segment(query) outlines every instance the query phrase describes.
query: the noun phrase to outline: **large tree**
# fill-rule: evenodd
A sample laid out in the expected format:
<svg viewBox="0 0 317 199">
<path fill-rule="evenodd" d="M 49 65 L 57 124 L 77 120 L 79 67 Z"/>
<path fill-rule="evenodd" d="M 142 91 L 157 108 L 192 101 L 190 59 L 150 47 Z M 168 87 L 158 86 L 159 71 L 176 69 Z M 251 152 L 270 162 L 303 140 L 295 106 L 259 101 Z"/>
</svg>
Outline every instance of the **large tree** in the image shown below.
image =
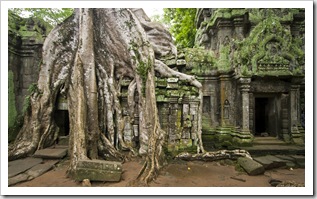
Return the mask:
<svg viewBox="0 0 317 199">
<path fill-rule="evenodd" d="M 195 22 L 195 18 L 197 9 L 195 8 L 163 8 L 164 12 L 163 21 L 170 27 L 170 31 L 175 39 L 175 42 L 179 48 L 190 48 L 194 46 L 196 30 Z"/>
<path fill-rule="evenodd" d="M 146 184 L 154 177 L 164 162 L 164 153 L 162 149 L 164 142 L 165 132 L 161 129 L 158 116 L 155 93 L 155 71 L 163 77 L 177 77 L 188 82 L 192 85 L 198 87 L 201 93 L 201 84 L 193 77 L 173 70 L 157 59 L 161 56 L 177 53 L 170 34 L 158 23 L 151 22 L 141 9 L 75 9 L 74 13 L 62 23 L 56 26 L 46 38 L 43 48 L 43 59 L 38 82 L 38 86 L 34 88 L 30 98 L 30 106 L 24 118 L 24 124 L 12 147 L 9 151 L 9 161 L 32 154 L 37 150 L 47 147 L 53 144 L 57 137 L 59 129 L 54 120 L 55 106 L 58 95 L 66 96 L 68 105 L 70 128 L 70 134 L 69 151 L 71 163 L 68 172 L 70 176 L 75 172 L 78 160 L 104 158 L 110 155 L 119 160 L 124 160 L 123 156 L 119 149 L 128 149 L 132 152 L 146 156 L 146 161 L 136 182 Z M 120 102 L 120 84 L 123 79 L 131 80 L 128 93 L 129 115 L 138 112 L 139 118 L 140 147 L 136 149 L 126 143 L 123 137 L 124 124 L 131 121 L 124 121 L 122 114 L 122 108 Z M 203 151 L 201 139 L 198 146 L 199 151 Z M 118 138 L 119 144 L 115 142 L 114 138 Z M 136 101 L 135 94 L 139 97 Z"/>
</svg>

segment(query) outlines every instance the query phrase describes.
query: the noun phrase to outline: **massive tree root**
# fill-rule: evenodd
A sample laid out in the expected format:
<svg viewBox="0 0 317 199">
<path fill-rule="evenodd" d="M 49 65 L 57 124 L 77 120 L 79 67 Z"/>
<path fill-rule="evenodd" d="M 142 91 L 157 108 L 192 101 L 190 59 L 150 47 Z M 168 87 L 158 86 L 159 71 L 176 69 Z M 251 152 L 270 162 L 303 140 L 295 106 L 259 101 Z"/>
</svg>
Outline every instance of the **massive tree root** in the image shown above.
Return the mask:
<svg viewBox="0 0 317 199">
<path fill-rule="evenodd" d="M 73 15 L 64 22 L 56 27 L 48 36 L 43 47 L 43 61 L 37 86 L 30 98 L 30 107 L 26 115 L 24 124 L 13 146 L 9 151 L 9 160 L 15 159 L 33 154 L 35 151 L 52 145 L 57 138 L 59 130 L 54 120 L 54 116 L 56 108 L 56 101 L 59 95 L 63 95 L 67 97 L 70 127 L 70 133 L 69 151 L 71 162 L 69 169 L 69 176 L 75 172 L 78 160 L 87 159 L 109 158 L 111 156 L 122 162 L 125 158 L 120 150 L 130 150 L 134 155 L 138 154 L 146 156 L 146 162 L 136 182 L 140 184 L 146 184 L 156 176 L 158 170 L 164 165 L 164 153 L 162 149 L 166 134 L 160 127 L 155 94 L 155 71 L 166 77 L 177 77 L 188 82 L 201 90 L 201 85 L 194 77 L 174 71 L 156 58 L 170 53 L 175 54 L 176 49 L 172 42 L 171 37 L 163 27 L 149 21 L 142 10 L 134 9 L 76 9 Z M 128 122 L 132 125 L 135 112 L 139 115 L 139 147 L 135 148 L 126 142 L 123 135 L 124 125 Z M 128 113 L 130 119 L 123 118 L 123 111 L 120 103 L 121 91 L 121 83 L 122 79 L 130 79 L 130 84 L 128 90 Z M 198 152 L 204 152 L 201 140 L 201 127 L 199 127 L 198 139 Z M 137 94 L 138 100 L 134 99 Z"/>
<path fill-rule="evenodd" d="M 239 158 L 240 157 L 246 157 L 252 159 L 252 158 L 248 151 L 244 150 L 240 150 L 239 149 L 235 150 L 221 150 L 213 152 L 208 152 L 196 154 L 192 154 L 185 152 L 179 154 L 174 158 L 188 161 L 215 161 L 225 159 L 230 159 L 235 160 Z"/>
</svg>

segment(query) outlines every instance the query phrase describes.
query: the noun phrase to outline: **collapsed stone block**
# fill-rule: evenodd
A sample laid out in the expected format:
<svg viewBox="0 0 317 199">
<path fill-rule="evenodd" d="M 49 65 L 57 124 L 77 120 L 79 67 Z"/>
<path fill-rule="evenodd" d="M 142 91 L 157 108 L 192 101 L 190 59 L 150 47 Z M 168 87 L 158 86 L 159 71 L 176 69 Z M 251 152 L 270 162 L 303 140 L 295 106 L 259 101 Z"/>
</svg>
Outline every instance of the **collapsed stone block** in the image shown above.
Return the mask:
<svg viewBox="0 0 317 199">
<path fill-rule="evenodd" d="M 112 182 L 120 181 L 122 173 L 122 164 L 119 162 L 110 161 L 96 160 L 79 160 L 77 166 L 76 170 L 74 174 L 73 178 L 78 181 L 83 181 L 84 179 L 88 179 L 91 181 L 114 181 Z"/>
<path fill-rule="evenodd" d="M 265 171 L 264 166 L 259 163 L 249 158 L 245 157 L 241 157 L 237 159 L 239 165 L 251 176 L 263 174 Z"/>
</svg>

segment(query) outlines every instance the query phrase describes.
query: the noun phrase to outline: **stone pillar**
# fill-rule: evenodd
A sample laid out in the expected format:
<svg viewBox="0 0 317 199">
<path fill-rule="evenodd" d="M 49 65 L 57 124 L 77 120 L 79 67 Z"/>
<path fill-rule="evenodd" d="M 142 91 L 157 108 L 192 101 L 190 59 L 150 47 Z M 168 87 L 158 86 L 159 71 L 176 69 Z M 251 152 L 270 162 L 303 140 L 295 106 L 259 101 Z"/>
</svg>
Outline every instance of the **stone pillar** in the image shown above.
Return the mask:
<svg viewBox="0 0 317 199">
<path fill-rule="evenodd" d="M 290 121 L 289 110 L 289 94 L 281 94 L 281 100 L 282 118 L 282 127 L 281 125 L 282 131 L 282 137 L 285 142 L 289 143 L 291 138 L 290 139 L 289 126 Z"/>
<path fill-rule="evenodd" d="M 249 78 L 240 78 L 240 84 L 241 82 L 240 88 L 242 96 L 242 131 L 245 132 L 250 132 L 249 117 L 249 95 L 250 85 L 251 79 Z"/>
<path fill-rule="evenodd" d="M 299 91 L 300 85 L 296 84 L 292 84 L 290 90 L 290 107 L 289 112 L 290 110 L 290 122 L 291 136 L 293 141 L 298 144 L 302 144 L 303 142 L 302 136 L 298 129 L 299 121 L 300 121 L 299 112 L 300 105 L 299 102 Z"/>
<path fill-rule="evenodd" d="M 243 78 L 243 77 L 239 79 L 240 84 L 240 88 L 242 99 L 242 126 L 239 133 L 237 133 L 235 139 L 238 143 L 246 145 L 244 144 L 247 144 L 248 145 L 252 143 L 253 139 L 253 135 L 251 134 L 250 127 L 250 99 L 249 94 L 251 78 Z"/>
<path fill-rule="evenodd" d="M 233 116 L 231 112 L 231 106 L 233 105 L 232 98 L 232 94 L 231 83 L 230 81 L 232 76 L 229 74 L 222 74 L 219 79 L 220 81 L 220 110 L 220 125 L 216 130 L 219 144 L 224 145 L 224 143 L 232 143 L 232 136 L 234 127 L 232 123 L 229 121 L 231 121 Z"/>
</svg>

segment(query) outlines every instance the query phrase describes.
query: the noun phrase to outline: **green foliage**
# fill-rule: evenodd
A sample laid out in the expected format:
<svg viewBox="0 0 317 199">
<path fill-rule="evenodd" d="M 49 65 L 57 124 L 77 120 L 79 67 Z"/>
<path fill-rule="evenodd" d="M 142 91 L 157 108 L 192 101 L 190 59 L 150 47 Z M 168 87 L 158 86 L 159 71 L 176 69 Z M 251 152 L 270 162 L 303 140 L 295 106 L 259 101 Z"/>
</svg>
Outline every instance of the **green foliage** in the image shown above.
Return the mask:
<svg viewBox="0 0 317 199">
<path fill-rule="evenodd" d="M 44 21 L 48 23 L 53 26 L 54 26 L 60 23 L 70 16 L 73 12 L 73 9 L 71 8 L 60 8 L 62 9 L 56 8 L 13 8 L 11 9 L 10 9 L 13 13 L 21 17 L 34 17 Z"/>
<path fill-rule="evenodd" d="M 30 99 L 32 95 L 32 94 L 37 93 L 41 94 L 41 92 L 38 87 L 36 83 L 34 83 L 30 85 L 28 89 L 28 91 L 29 95 L 25 97 L 23 105 L 22 112 L 24 114 L 28 111 L 31 105 L 31 99 Z"/>
<path fill-rule="evenodd" d="M 164 8 L 164 15 L 163 20 L 166 24 L 170 24 L 170 31 L 175 39 L 176 44 L 178 48 L 185 48 L 189 47 L 190 48 L 194 46 L 196 30 L 195 23 L 196 8 Z"/>
<path fill-rule="evenodd" d="M 148 73 L 152 66 L 151 64 L 151 60 L 150 59 L 146 62 L 142 62 L 144 61 L 140 60 L 136 71 L 140 76 L 142 80 L 142 93 L 145 97 L 145 92 L 146 84 Z"/>
</svg>

